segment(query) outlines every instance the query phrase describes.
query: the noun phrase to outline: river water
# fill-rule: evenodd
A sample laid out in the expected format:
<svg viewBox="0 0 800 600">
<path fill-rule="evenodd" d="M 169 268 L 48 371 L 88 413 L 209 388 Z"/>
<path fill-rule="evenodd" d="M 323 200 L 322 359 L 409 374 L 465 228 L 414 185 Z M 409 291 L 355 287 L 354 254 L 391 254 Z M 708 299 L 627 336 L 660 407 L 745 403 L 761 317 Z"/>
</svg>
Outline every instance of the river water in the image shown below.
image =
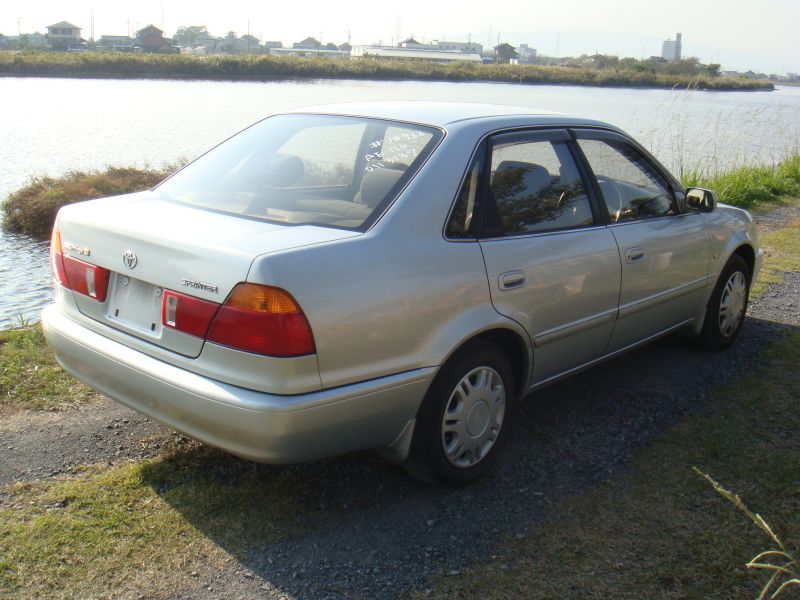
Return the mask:
<svg viewBox="0 0 800 600">
<path fill-rule="evenodd" d="M 329 81 L 277 82 L 214 82 L 143 80 L 91 80 L 0 77 L 0 201 L 35 175 L 59 175 L 70 170 L 83 170 L 115 165 L 157 166 L 191 158 L 262 117 L 279 110 L 322 103 L 374 100 L 448 100 L 520 105 L 596 118 L 622 127 L 652 151 L 669 168 L 678 174 L 682 168 L 721 169 L 741 163 L 774 163 L 800 146 L 800 88 L 780 87 L 775 92 L 715 92 L 470 83 Z M 38 318 L 39 311 L 50 300 L 52 291 L 45 243 L 0 231 L 0 329 Z"/>
</svg>

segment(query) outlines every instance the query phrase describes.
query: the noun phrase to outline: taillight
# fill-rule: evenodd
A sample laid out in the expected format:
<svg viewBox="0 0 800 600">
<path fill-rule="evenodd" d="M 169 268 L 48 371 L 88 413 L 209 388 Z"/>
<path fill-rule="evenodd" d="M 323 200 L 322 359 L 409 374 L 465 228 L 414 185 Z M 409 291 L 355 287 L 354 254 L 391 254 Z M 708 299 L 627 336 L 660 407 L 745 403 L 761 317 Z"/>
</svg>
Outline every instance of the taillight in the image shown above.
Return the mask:
<svg viewBox="0 0 800 600">
<path fill-rule="evenodd" d="M 63 262 L 63 253 L 60 233 L 57 227 L 54 227 L 52 232 L 50 248 L 50 259 L 53 275 L 57 282 L 60 286 L 68 287 L 66 275 Z"/>
<path fill-rule="evenodd" d="M 219 304 L 165 289 L 162 301 L 162 323 L 167 327 L 201 338 L 205 337 L 211 320 L 219 307 Z"/>
<path fill-rule="evenodd" d="M 55 279 L 64 287 L 101 302 L 105 301 L 107 294 L 110 270 L 64 255 L 59 230 L 54 228 L 51 240 L 50 254 L 51 258 L 51 265 Z"/>
<path fill-rule="evenodd" d="M 311 354 L 315 352 L 315 344 L 310 326 L 300 306 L 288 292 L 279 288 L 248 283 L 240 283 L 235 287 L 219 310 L 214 318 L 208 333 L 208 341 L 240 350 L 264 355 L 285 357 Z"/>
</svg>

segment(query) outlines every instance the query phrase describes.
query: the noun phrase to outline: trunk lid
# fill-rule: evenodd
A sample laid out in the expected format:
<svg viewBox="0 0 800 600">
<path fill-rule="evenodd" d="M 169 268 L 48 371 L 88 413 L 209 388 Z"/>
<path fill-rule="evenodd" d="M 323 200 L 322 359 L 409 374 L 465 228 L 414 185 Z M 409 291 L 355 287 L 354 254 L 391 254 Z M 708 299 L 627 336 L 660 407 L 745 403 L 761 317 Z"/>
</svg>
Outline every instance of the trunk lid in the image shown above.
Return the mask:
<svg viewBox="0 0 800 600">
<path fill-rule="evenodd" d="M 65 207 L 59 213 L 58 222 L 64 254 L 111 271 L 107 299 L 101 302 L 73 292 L 79 310 L 85 315 L 127 333 L 187 356 L 197 357 L 205 340 L 161 325 L 161 300 L 164 290 L 171 290 L 221 304 L 236 284 L 247 280 L 248 272 L 255 257 L 285 250 L 360 235 L 355 232 L 309 225 L 295 226 L 279 225 L 186 206 L 163 200 L 152 191 L 79 203 Z"/>
</svg>

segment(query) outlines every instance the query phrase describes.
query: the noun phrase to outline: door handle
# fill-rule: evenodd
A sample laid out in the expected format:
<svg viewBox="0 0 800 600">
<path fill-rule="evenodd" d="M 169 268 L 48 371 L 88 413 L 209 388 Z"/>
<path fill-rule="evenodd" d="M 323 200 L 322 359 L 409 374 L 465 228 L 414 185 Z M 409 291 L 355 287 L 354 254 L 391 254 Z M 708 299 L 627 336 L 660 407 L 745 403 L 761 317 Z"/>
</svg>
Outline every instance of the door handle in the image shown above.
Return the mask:
<svg viewBox="0 0 800 600">
<path fill-rule="evenodd" d="M 643 260 L 645 256 L 645 250 L 640 247 L 635 247 L 626 250 L 625 255 L 627 263 L 632 263 L 639 262 Z"/>
<path fill-rule="evenodd" d="M 509 290 L 522 287 L 525 283 L 525 274 L 520 271 L 514 271 L 501 274 L 498 281 L 499 287 L 502 290 Z"/>
</svg>

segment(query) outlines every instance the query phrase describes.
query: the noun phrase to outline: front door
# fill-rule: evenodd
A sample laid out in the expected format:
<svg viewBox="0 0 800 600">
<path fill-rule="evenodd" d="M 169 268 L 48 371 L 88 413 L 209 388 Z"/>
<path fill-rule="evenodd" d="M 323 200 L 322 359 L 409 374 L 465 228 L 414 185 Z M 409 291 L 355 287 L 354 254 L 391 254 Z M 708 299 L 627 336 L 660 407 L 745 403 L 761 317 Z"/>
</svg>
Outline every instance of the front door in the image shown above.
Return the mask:
<svg viewBox="0 0 800 600">
<path fill-rule="evenodd" d="M 607 131 L 577 131 L 577 142 L 597 180 L 608 213 L 609 227 L 618 245 L 622 270 L 622 281 L 618 319 L 608 351 L 618 350 L 686 322 L 696 316 L 702 308 L 709 283 L 709 239 L 702 215 L 698 213 L 681 213 L 676 203 L 673 188 L 668 179 L 635 147 L 623 137 Z"/>
</svg>

